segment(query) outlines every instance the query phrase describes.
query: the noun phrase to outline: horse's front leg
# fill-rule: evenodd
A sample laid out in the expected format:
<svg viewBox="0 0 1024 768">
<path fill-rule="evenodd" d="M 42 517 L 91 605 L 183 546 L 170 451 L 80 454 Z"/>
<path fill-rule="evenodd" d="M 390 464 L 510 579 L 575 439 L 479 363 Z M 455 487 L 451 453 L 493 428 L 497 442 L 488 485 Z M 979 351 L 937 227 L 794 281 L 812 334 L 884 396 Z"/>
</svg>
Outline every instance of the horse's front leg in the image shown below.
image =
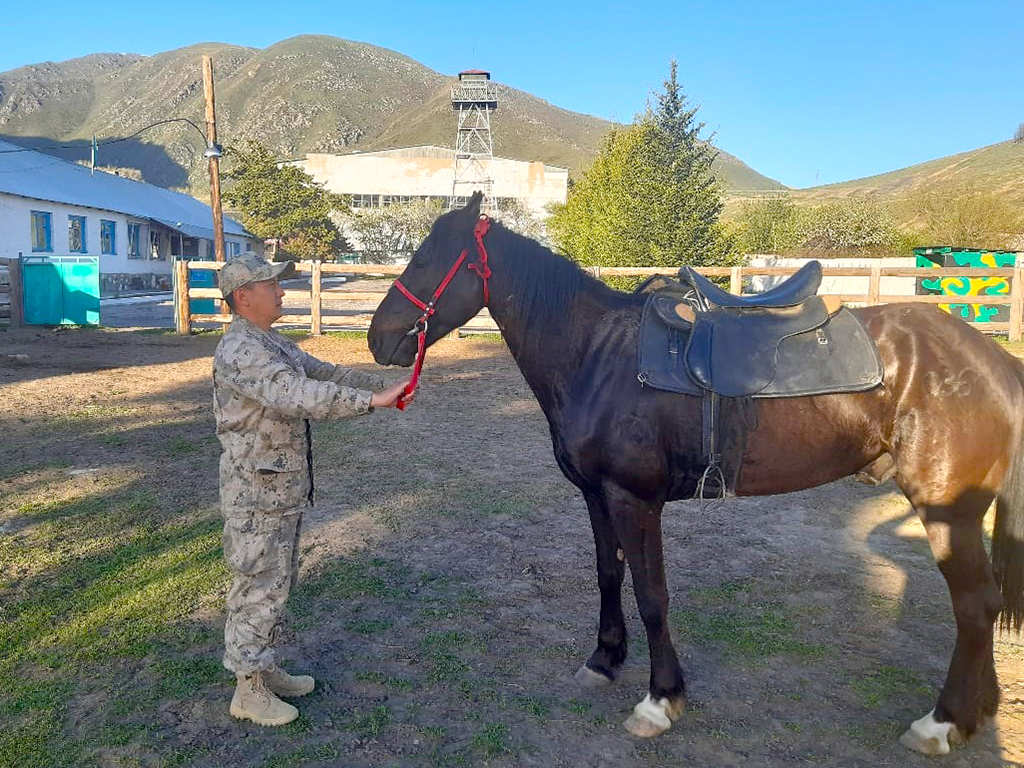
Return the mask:
<svg viewBox="0 0 1024 768">
<path fill-rule="evenodd" d="M 642 737 L 653 737 L 669 729 L 685 708 L 685 680 L 671 638 L 668 623 L 668 596 L 664 568 L 661 523 L 662 503 L 645 501 L 612 483 L 605 482 L 605 497 L 613 525 L 631 572 L 638 606 L 647 633 L 651 663 L 649 691 L 623 725 L 633 734 Z"/>
<path fill-rule="evenodd" d="M 589 511 L 595 541 L 597 574 L 601 600 L 598 644 L 596 649 L 587 661 L 576 673 L 576 680 L 583 686 L 592 688 L 604 686 L 614 680 L 627 655 L 627 638 L 621 600 L 621 591 L 625 568 L 622 551 L 609 514 L 607 505 L 601 493 L 583 491 Z"/>
</svg>

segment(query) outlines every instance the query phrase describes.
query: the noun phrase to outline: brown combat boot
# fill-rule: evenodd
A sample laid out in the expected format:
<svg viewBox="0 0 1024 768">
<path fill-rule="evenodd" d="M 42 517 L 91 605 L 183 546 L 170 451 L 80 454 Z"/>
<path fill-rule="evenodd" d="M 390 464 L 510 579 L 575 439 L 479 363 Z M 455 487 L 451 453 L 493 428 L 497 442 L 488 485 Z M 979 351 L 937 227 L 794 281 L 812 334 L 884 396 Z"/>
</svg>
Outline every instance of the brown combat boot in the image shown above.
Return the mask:
<svg viewBox="0 0 1024 768">
<path fill-rule="evenodd" d="M 264 677 L 267 673 L 258 671 L 247 675 L 238 674 L 236 690 L 230 705 L 230 714 L 237 719 L 247 719 L 264 726 L 277 726 L 286 724 L 295 720 L 299 714 L 296 708 L 278 698 L 268 688 Z"/>
<path fill-rule="evenodd" d="M 262 672 L 263 680 L 270 691 L 278 696 L 287 697 L 301 697 L 313 691 L 315 684 L 314 677 L 307 675 L 291 675 L 279 667 L 275 666 Z"/>
</svg>

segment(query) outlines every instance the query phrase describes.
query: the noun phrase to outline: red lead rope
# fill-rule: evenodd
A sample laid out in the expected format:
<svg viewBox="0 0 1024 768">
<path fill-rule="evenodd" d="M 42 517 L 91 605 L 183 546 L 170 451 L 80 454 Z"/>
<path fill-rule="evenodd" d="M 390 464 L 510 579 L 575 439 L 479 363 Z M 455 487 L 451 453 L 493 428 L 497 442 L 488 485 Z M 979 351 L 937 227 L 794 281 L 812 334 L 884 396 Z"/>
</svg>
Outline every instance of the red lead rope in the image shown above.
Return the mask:
<svg viewBox="0 0 1024 768">
<path fill-rule="evenodd" d="M 469 250 L 464 249 L 428 302 L 424 303 L 408 290 L 399 279 L 394 280 L 394 285 L 407 299 L 424 312 L 406 335 L 417 334 L 417 353 L 413 369 L 412 377 L 395 405 L 400 411 L 405 409 L 408 397 L 416 390 L 422 369 L 425 356 L 428 320 L 435 312 L 436 303 L 466 259 Z M 488 255 L 482 239 L 490 227 L 490 219 L 482 215 L 473 229 L 479 257 L 478 263 L 468 263 L 467 268 L 480 276 L 483 282 L 483 294 L 485 307 L 489 302 L 489 294 L 488 279 L 492 273 L 488 265 Z"/>
</svg>

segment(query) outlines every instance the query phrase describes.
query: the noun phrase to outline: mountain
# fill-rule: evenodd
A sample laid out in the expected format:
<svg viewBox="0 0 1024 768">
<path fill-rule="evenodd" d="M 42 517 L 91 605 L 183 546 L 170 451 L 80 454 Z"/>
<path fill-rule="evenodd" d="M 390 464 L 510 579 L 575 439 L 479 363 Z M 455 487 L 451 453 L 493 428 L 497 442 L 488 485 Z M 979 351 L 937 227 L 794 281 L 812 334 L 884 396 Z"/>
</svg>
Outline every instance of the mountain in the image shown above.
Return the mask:
<svg viewBox="0 0 1024 768">
<path fill-rule="evenodd" d="M 308 151 L 334 153 L 426 144 L 453 147 L 456 121 L 451 108 L 449 86 L 456 81 L 392 50 L 326 36 L 307 35 L 284 40 L 263 50 L 210 42 L 145 57 L 133 54 L 96 54 L 67 61 L 26 66 L 0 74 L 0 136 L 24 146 L 36 146 L 65 159 L 89 161 L 92 135 L 100 142 L 97 165 L 122 169 L 158 186 L 189 189 L 202 198 L 207 191 L 203 138 L 183 122 L 146 127 L 171 117 L 187 117 L 205 130 L 201 55 L 213 57 L 219 140 L 227 146 L 255 138 L 283 158 L 303 157 Z M 499 107 L 492 120 L 495 155 L 566 166 L 575 177 L 594 159 L 602 137 L 615 125 L 595 117 L 561 109 L 523 91 L 501 85 Z M 784 188 L 723 151 L 715 166 L 727 189 L 753 192 Z"/>
<path fill-rule="evenodd" d="M 861 195 L 871 195 L 889 199 L 904 198 L 919 192 L 925 192 L 943 188 L 970 187 L 997 193 L 1016 203 L 1024 204 L 1024 144 L 1008 141 L 922 163 L 882 174 L 849 181 L 794 191 L 794 197 L 802 201 L 821 202 L 834 198 Z"/>
</svg>

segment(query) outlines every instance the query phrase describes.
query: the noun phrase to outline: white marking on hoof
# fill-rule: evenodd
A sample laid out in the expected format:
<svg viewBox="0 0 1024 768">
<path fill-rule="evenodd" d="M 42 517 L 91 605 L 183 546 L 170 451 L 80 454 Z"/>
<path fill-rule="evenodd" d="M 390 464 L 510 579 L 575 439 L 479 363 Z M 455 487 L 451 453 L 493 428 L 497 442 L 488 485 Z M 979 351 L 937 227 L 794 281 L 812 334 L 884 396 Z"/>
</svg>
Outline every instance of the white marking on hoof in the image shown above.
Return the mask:
<svg viewBox="0 0 1024 768">
<path fill-rule="evenodd" d="M 633 713 L 624 721 L 624 726 L 631 734 L 643 738 L 655 737 L 668 730 L 672 724 L 672 715 L 678 716 L 667 698 L 653 700 L 649 692 L 644 699 L 634 707 Z"/>
<path fill-rule="evenodd" d="M 945 722 L 939 722 L 934 718 L 934 708 L 927 715 L 912 723 L 911 727 L 900 738 L 901 744 L 909 749 L 928 755 L 947 755 L 950 751 L 950 743 L 960 743 L 961 735 L 958 729 L 953 723 Z"/>
<path fill-rule="evenodd" d="M 614 681 L 607 676 L 591 669 L 584 663 L 574 675 L 575 681 L 584 688 L 591 689 L 597 689 L 609 686 Z"/>
</svg>

